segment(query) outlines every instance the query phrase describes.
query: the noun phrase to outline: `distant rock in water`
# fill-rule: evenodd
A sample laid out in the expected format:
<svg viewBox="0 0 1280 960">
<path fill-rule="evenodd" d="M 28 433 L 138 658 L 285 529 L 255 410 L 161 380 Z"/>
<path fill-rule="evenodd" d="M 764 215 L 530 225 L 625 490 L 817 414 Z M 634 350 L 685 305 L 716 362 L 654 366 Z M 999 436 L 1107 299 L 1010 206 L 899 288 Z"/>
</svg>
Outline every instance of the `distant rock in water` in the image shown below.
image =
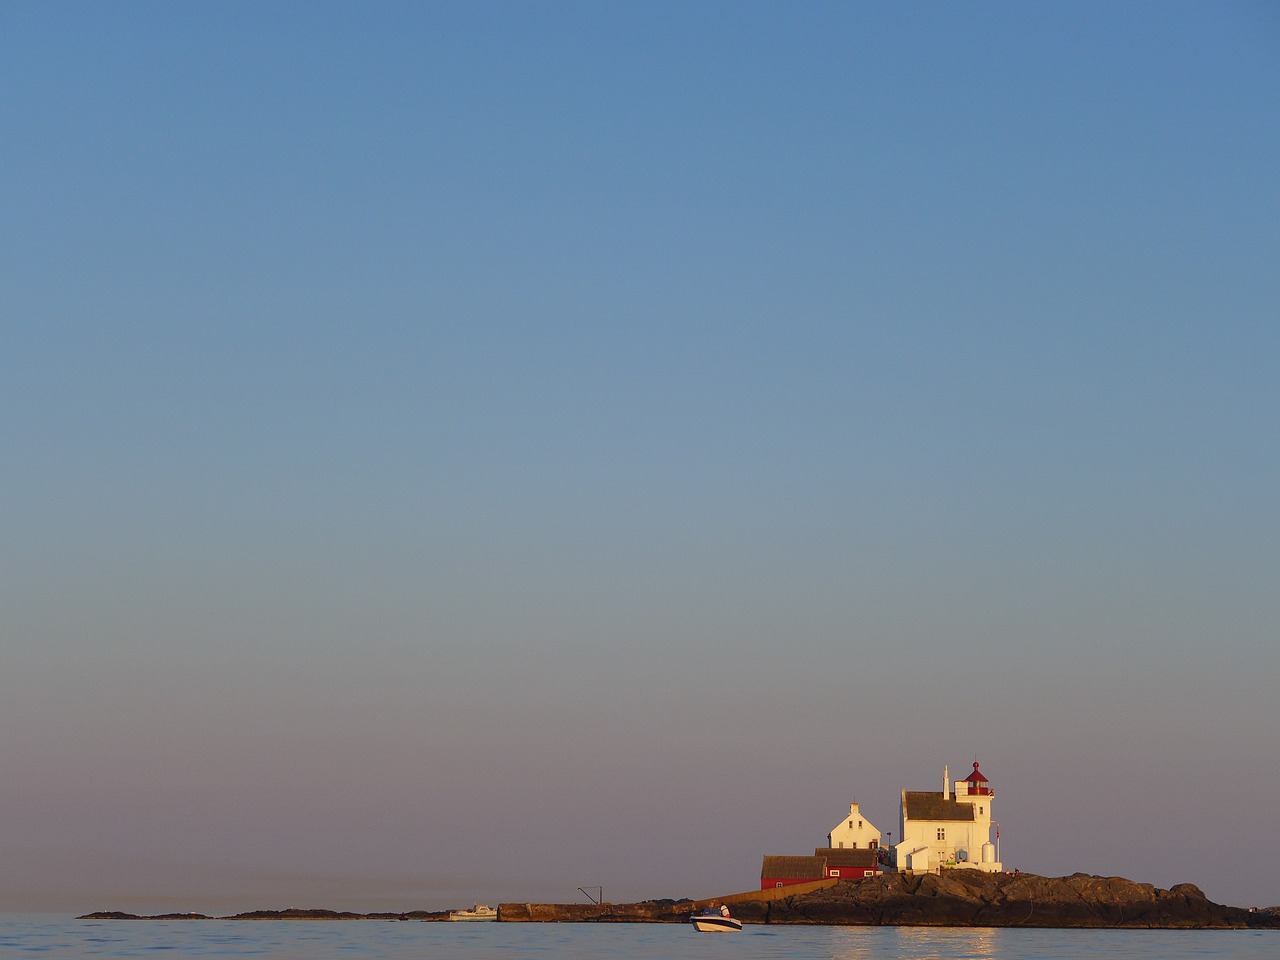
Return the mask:
<svg viewBox="0 0 1280 960">
<path fill-rule="evenodd" d="M 350 919 L 363 919 L 365 915 L 351 912 L 340 912 L 323 909 L 301 909 L 292 908 L 281 911 L 269 910 L 252 911 L 235 915 L 224 919 L 249 920 L 327 920 Z"/>
<path fill-rule="evenodd" d="M 123 912 L 99 911 L 75 918 L 83 920 L 104 920 L 108 919 L 127 920 L 289 920 L 442 920 L 447 918 L 448 911 L 421 911 L 373 913 L 366 914 L 319 909 L 301 909 L 292 908 L 284 910 L 261 910 L 221 917 L 212 917 L 201 914 L 169 914 L 142 916 Z"/>
</svg>

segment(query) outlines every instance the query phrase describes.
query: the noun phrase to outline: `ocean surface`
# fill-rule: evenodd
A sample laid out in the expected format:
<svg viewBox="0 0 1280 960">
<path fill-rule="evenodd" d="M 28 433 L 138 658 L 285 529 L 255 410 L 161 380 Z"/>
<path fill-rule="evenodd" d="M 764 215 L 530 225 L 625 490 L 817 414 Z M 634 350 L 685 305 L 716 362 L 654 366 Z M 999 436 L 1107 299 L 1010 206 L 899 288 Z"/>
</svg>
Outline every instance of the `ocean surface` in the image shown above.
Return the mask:
<svg viewBox="0 0 1280 960">
<path fill-rule="evenodd" d="M 747 926 L 741 933 L 701 934 L 682 924 L 594 924 L 438 923 L 382 921 L 81 921 L 48 917 L 0 916 L 0 958 L 122 958 L 249 957 L 264 960 L 431 960 L 508 960 L 521 957 L 575 960 L 769 960 L 776 958 L 819 958 L 823 960 L 1031 960 L 1037 958 L 1132 960 L 1274 960 L 1280 956 L 1280 931 L 1162 931 L 947 929 L 847 927 Z"/>
</svg>

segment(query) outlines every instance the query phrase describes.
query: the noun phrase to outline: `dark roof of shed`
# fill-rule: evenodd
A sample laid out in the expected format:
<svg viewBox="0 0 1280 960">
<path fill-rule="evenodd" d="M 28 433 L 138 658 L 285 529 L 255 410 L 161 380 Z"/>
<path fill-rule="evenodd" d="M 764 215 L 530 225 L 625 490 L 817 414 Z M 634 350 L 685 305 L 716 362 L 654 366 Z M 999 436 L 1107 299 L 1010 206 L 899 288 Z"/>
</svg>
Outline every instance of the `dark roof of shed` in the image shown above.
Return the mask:
<svg viewBox="0 0 1280 960">
<path fill-rule="evenodd" d="M 814 856 L 825 858 L 829 867 L 878 868 L 878 851 L 874 849 L 828 848 L 817 848 Z"/>
<path fill-rule="evenodd" d="M 975 820 L 973 804 L 959 802 L 950 797 L 944 799 L 941 792 L 933 791 L 916 792 L 904 790 L 903 795 L 904 814 L 908 819 L 917 820 L 950 821 L 971 821 Z"/>
<path fill-rule="evenodd" d="M 774 856 L 766 855 L 763 859 L 761 877 L 788 879 L 823 879 L 825 872 L 825 858 L 818 856 Z"/>
</svg>

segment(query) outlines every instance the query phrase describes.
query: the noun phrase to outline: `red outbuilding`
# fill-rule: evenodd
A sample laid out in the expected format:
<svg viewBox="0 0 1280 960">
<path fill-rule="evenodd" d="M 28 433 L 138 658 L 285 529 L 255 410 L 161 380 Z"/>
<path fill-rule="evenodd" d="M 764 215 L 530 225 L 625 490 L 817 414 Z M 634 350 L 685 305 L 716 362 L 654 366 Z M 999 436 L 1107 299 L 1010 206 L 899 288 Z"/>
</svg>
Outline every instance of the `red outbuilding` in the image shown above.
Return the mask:
<svg viewBox="0 0 1280 960">
<path fill-rule="evenodd" d="M 766 855 L 763 859 L 761 878 L 761 890 L 820 880 L 826 876 L 826 858 L 819 856 L 772 856 Z"/>
<path fill-rule="evenodd" d="M 857 880 L 880 874 L 879 849 L 816 848 L 815 855 L 826 860 L 825 877 L 846 880 Z"/>
</svg>

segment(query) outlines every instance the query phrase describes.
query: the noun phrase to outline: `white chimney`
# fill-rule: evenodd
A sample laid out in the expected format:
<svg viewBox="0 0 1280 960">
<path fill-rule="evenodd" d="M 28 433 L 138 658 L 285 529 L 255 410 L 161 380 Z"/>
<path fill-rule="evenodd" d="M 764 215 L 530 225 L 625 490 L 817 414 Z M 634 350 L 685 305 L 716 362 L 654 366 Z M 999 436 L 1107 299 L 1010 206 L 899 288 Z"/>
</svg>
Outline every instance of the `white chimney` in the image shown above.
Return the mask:
<svg viewBox="0 0 1280 960">
<path fill-rule="evenodd" d="M 949 768 L 948 766 L 944 765 L 944 780 L 943 799 L 945 800 L 949 799 L 950 793 Z"/>
</svg>

